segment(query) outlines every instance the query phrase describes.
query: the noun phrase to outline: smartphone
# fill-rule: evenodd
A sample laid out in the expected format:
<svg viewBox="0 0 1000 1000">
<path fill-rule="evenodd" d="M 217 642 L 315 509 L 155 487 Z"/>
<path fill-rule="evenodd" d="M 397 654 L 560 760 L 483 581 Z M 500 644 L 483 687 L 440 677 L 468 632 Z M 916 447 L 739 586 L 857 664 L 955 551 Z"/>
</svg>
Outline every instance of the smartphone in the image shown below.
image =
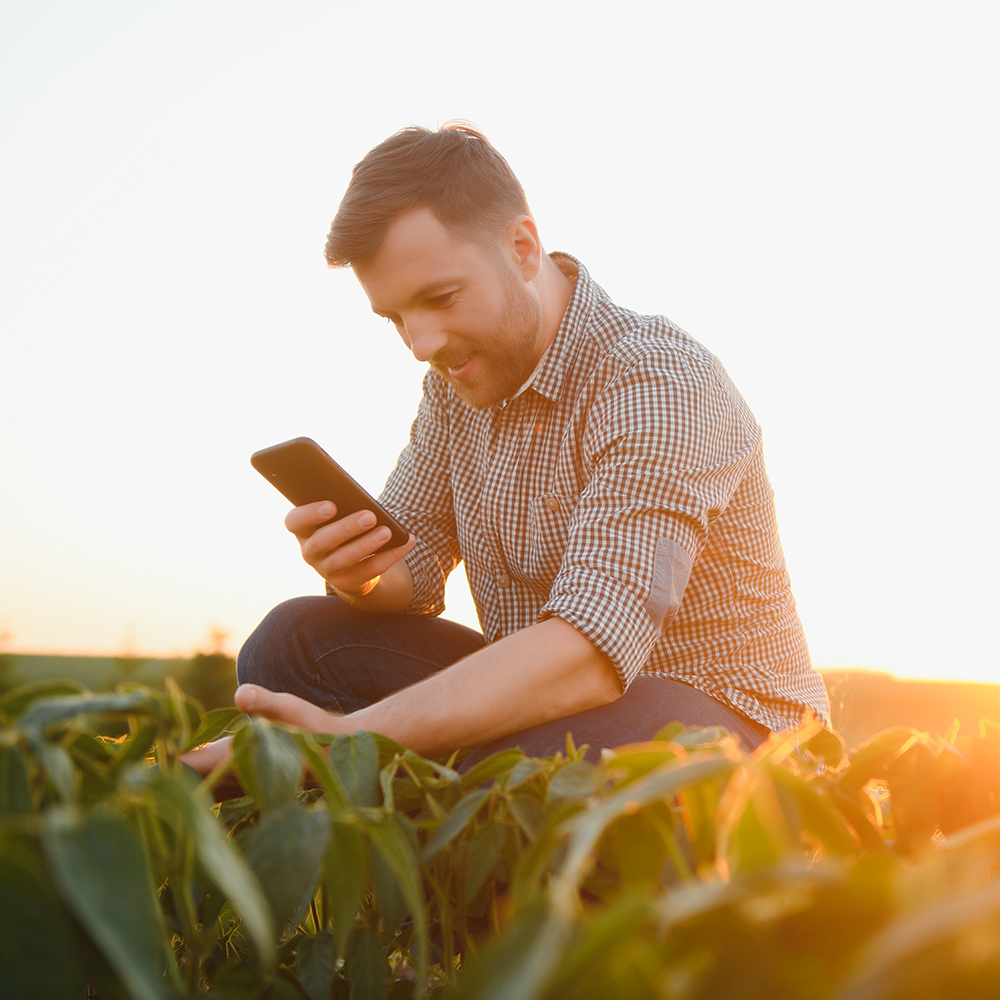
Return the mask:
<svg viewBox="0 0 1000 1000">
<path fill-rule="evenodd" d="M 387 511 L 311 438 L 299 437 L 258 451 L 251 456 L 251 465 L 267 479 L 296 507 L 321 500 L 331 500 L 337 507 L 336 519 L 360 510 L 370 510 L 376 515 L 376 524 L 388 526 L 392 532 L 391 539 L 377 551 L 381 552 L 405 544 L 410 535 Z"/>
</svg>

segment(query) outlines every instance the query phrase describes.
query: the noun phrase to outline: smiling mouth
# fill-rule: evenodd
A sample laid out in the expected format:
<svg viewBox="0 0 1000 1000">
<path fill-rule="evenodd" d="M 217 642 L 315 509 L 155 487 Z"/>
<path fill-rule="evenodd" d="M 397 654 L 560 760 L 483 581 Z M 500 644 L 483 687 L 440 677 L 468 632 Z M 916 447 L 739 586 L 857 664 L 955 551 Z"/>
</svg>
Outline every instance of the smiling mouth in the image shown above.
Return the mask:
<svg viewBox="0 0 1000 1000">
<path fill-rule="evenodd" d="M 471 370 L 472 362 L 475 356 L 474 354 L 460 360 L 454 365 L 450 364 L 446 366 L 447 373 L 454 379 L 461 380 L 469 375 Z"/>
</svg>

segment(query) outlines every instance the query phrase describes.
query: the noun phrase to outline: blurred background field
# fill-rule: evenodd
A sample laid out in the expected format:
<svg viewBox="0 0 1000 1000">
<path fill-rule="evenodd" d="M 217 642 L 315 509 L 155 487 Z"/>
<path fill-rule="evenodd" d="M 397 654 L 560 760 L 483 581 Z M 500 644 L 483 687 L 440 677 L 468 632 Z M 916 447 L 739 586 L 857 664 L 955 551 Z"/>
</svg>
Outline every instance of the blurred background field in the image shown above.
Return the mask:
<svg viewBox="0 0 1000 1000">
<path fill-rule="evenodd" d="M 962 735 L 977 735 L 981 719 L 1000 722 L 1000 684 L 926 681 L 900 679 L 882 672 L 846 671 L 822 671 L 830 697 L 833 727 L 843 736 L 848 747 L 856 747 L 877 732 L 902 725 L 946 737 L 957 725 Z M 117 657 L 0 654 L 0 691 L 23 684 L 58 679 L 73 680 L 94 692 L 113 690 L 119 682 L 131 681 L 162 689 L 166 675 L 173 676 L 185 691 L 209 709 L 230 705 L 236 687 L 235 660 L 220 650 L 199 653 L 189 658 L 146 658 L 122 655 Z"/>
<path fill-rule="evenodd" d="M 189 658 L 147 658 L 123 655 L 114 657 L 92 656 L 25 655 L 8 653 L 0 654 L 0 693 L 21 685 L 56 680 L 73 680 L 92 692 L 113 691 L 120 682 L 135 682 L 162 690 L 166 676 L 173 676 L 185 692 L 199 701 L 206 710 L 232 705 L 232 696 L 236 688 L 235 659 L 220 651 L 198 653 Z"/>
</svg>

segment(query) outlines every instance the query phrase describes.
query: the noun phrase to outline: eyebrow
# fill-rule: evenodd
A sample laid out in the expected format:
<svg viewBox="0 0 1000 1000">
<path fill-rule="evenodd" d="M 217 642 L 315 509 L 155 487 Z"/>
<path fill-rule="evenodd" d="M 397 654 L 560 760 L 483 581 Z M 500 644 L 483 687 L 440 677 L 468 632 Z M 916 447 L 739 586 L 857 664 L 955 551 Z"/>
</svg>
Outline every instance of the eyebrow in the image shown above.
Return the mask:
<svg viewBox="0 0 1000 1000">
<path fill-rule="evenodd" d="M 403 306 L 411 306 L 422 299 L 433 298 L 440 294 L 445 290 L 461 284 L 461 279 L 454 277 L 433 281 L 415 291 Z M 392 314 L 384 312 L 373 303 L 371 309 L 373 313 L 387 319 Z"/>
</svg>

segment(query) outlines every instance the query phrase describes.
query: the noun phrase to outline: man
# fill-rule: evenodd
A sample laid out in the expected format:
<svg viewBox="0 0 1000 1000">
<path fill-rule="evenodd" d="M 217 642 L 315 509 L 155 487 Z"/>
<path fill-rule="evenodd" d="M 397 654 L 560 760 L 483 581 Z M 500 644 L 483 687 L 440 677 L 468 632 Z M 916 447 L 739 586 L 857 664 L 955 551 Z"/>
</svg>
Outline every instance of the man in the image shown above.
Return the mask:
<svg viewBox="0 0 1000 1000">
<path fill-rule="evenodd" d="M 375 312 L 393 324 L 407 349 L 430 366 L 411 435 L 380 500 L 412 534 L 405 546 L 378 553 L 388 534 L 367 511 L 340 518 L 329 500 L 296 508 L 285 519 L 306 560 L 326 582 L 328 596 L 287 601 L 267 616 L 239 653 L 237 705 L 246 712 L 325 732 L 378 731 L 425 755 L 478 747 L 473 760 L 508 744 L 540 756 L 564 748 L 566 731 L 593 749 L 649 739 L 668 722 L 724 726 L 752 749 L 772 731 L 795 725 L 809 709 L 824 719 L 829 711 L 822 681 L 812 669 L 782 555 L 756 421 L 716 358 L 663 317 L 640 316 L 614 305 L 573 257 L 545 253 L 520 185 L 505 161 L 478 131 L 454 123 L 440 130 L 404 129 L 372 150 L 355 168 L 326 245 L 330 266 L 352 266 Z M 463 559 L 485 636 L 440 618 L 446 576 Z"/>
</svg>

